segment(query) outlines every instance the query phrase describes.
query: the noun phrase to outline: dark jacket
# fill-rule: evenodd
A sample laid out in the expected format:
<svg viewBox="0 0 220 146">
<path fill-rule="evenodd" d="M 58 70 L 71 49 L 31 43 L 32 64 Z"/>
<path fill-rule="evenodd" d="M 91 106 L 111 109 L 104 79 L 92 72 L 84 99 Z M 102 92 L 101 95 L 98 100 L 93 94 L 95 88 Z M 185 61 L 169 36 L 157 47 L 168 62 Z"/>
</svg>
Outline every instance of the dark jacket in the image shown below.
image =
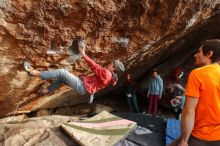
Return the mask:
<svg viewBox="0 0 220 146">
<path fill-rule="evenodd" d="M 123 90 L 125 95 L 130 94 L 134 95 L 135 93 L 136 95 L 136 87 L 134 83 L 127 81 L 126 81 L 123 86 Z"/>
</svg>

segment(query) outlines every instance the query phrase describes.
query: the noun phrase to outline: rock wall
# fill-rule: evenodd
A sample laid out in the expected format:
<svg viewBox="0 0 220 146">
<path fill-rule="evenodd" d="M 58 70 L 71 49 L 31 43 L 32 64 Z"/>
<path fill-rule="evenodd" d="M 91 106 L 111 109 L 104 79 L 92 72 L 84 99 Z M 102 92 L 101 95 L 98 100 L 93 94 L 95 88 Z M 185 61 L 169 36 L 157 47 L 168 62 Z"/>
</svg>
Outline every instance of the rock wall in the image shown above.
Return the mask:
<svg viewBox="0 0 220 146">
<path fill-rule="evenodd" d="M 135 70 L 142 66 L 142 68 L 147 64 L 153 65 L 161 61 L 161 58 L 167 58 L 178 51 L 177 49 L 168 50 L 179 40 L 197 28 L 205 23 L 218 12 L 220 0 L 183 0 L 179 1 L 167 0 L 157 0 L 153 1 L 147 0 L 40 0 L 36 1 L 14 0 L 0 0 L 0 53 L 1 57 L 0 66 L 0 116 L 13 112 L 16 107 L 20 107 L 22 103 L 27 101 L 26 106 L 23 111 L 35 110 L 40 107 L 49 108 L 47 102 L 57 102 L 56 106 L 64 106 L 71 100 L 61 100 L 61 93 L 70 92 L 69 96 L 65 96 L 65 99 L 76 99 L 70 104 L 72 105 L 80 101 L 84 101 L 87 99 L 75 94 L 74 91 L 69 91 L 67 87 L 63 87 L 48 98 L 40 97 L 36 94 L 40 86 L 45 83 L 37 78 L 31 77 L 24 71 L 22 65 L 23 61 L 28 60 L 37 70 L 47 70 L 59 68 L 64 68 L 77 75 L 90 73 L 84 61 L 77 54 L 73 54 L 70 50 L 72 39 L 78 36 L 85 37 L 88 46 L 87 51 L 88 55 L 97 62 L 104 65 L 108 61 L 115 59 L 119 59 L 124 62 L 127 70 Z M 34 100 L 28 100 L 34 96 Z M 46 104 L 35 107 L 42 103 Z M 57 98 L 50 98 L 51 96 Z"/>
<path fill-rule="evenodd" d="M 10 117 L 2 119 L 0 119 L 0 125 L 1 123 L 0 132 L 0 143 L 1 145 L 14 146 L 14 145 L 19 146 L 26 145 L 30 146 L 31 145 L 37 145 L 46 146 L 50 145 L 57 146 L 67 146 L 71 145 L 74 146 L 78 145 L 74 140 L 61 130 L 60 125 L 60 124 L 69 122 L 70 121 L 76 121 L 80 119 L 78 117 L 58 116 L 47 116 L 29 119 L 24 115 L 19 115 L 21 116 L 14 117 Z"/>
</svg>

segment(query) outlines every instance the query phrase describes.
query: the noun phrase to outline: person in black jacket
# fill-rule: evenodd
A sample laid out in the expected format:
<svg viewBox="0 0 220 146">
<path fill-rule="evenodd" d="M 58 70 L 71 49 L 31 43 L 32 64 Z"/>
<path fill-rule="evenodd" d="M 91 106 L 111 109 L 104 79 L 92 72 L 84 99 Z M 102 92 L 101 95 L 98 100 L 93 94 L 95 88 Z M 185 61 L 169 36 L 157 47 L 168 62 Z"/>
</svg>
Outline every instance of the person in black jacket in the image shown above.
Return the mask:
<svg viewBox="0 0 220 146">
<path fill-rule="evenodd" d="M 124 93 L 126 96 L 130 111 L 134 112 L 139 113 L 139 108 L 137 103 L 136 90 L 135 84 L 133 82 L 132 77 L 130 73 L 129 72 L 126 76 L 126 79 L 123 86 Z"/>
</svg>

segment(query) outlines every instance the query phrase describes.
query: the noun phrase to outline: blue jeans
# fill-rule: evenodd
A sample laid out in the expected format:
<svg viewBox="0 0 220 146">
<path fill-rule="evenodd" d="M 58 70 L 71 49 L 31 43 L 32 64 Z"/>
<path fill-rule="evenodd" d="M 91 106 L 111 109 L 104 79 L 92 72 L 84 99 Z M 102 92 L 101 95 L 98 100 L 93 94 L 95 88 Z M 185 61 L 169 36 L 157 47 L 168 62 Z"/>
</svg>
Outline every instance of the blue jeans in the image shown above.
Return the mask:
<svg viewBox="0 0 220 146">
<path fill-rule="evenodd" d="M 40 74 L 41 79 L 43 80 L 56 79 L 48 88 L 48 93 L 50 93 L 57 89 L 64 83 L 72 88 L 80 94 L 83 95 L 87 94 L 87 92 L 85 88 L 82 80 L 74 75 L 68 72 L 67 70 L 63 69 L 55 69 L 57 70 L 46 71 L 42 71 Z"/>
</svg>

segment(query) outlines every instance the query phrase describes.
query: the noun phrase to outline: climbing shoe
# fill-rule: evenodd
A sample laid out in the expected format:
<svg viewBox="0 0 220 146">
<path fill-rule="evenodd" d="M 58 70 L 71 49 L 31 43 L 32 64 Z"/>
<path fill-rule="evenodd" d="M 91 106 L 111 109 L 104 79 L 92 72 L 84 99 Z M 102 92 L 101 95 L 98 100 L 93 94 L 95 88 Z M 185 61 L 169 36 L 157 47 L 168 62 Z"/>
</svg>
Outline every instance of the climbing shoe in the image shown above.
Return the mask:
<svg viewBox="0 0 220 146">
<path fill-rule="evenodd" d="M 25 61 L 23 64 L 25 70 L 29 73 L 34 70 L 32 66 L 30 65 L 31 64 Z"/>
</svg>

